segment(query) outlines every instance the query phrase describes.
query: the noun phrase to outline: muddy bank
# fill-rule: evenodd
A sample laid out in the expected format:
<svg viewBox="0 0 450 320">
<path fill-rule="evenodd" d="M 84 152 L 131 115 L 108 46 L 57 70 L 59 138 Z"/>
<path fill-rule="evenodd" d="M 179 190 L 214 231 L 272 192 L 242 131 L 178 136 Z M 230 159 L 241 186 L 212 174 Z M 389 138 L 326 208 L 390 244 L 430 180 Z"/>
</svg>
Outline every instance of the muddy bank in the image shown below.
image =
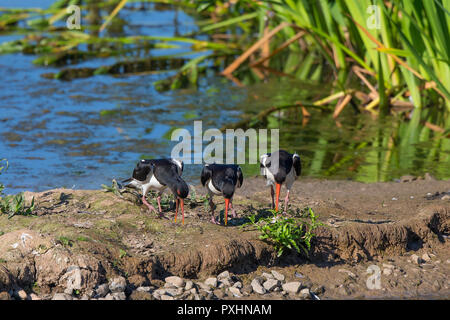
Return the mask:
<svg viewBox="0 0 450 320">
<path fill-rule="evenodd" d="M 256 231 L 241 227 L 249 214 L 266 214 L 270 201 L 269 191 L 260 177 L 245 180 L 243 189 L 238 190 L 234 202 L 239 218 L 230 221 L 228 227 L 210 225 L 208 209 L 204 204 L 203 189 L 196 186 L 186 209 L 185 225 L 181 225 L 181 216 L 174 224 L 174 213 L 166 202 L 163 208 L 168 219 L 158 219 L 141 205 L 134 195 L 127 193 L 121 198 L 112 193 L 99 190 L 56 189 L 38 193 L 26 193 L 27 198 L 36 197 L 36 216 L 16 216 L 9 220 L 5 214 L 0 217 L 0 290 L 15 294 L 22 289 L 27 293 L 46 298 L 69 289 L 77 298 L 90 293 L 93 297 L 95 288 L 120 276 L 126 279 L 126 299 L 139 287 L 154 286 L 155 290 L 164 285 L 164 278 L 174 275 L 199 281 L 227 270 L 235 275 L 245 287 L 263 272 L 275 269 L 285 274 L 288 281 L 300 281 L 318 289 L 317 293 L 320 298 L 385 297 L 417 297 L 450 298 L 447 274 L 450 270 L 448 236 L 450 232 L 450 182 L 430 180 L 366 184 L 348 181 L 300 180 L 295 184 L 290 204 L 292 210 L 310 206 L 326 226 L 318 229 L 309 258 L 292 252 L 278 259 L 271 244 L 259 240 Z M 379 266 L 383 275 L 383 289 L 369 290 L 366 284 L 368 267 L 375 264 Z M 284 294 L 280 283 L 280 290 L 259 295 L 252 291 L 240 298 L 299 298 L 298 294 Z M 207 294 L 203 297 L 226 299 L 238 297 L 225 290 L 225 294 Z M 223 203 L 217 198 L 217 213 L 223 208 Z M 421 259 L 410 258 L 414 254 Z"/>
</svg>

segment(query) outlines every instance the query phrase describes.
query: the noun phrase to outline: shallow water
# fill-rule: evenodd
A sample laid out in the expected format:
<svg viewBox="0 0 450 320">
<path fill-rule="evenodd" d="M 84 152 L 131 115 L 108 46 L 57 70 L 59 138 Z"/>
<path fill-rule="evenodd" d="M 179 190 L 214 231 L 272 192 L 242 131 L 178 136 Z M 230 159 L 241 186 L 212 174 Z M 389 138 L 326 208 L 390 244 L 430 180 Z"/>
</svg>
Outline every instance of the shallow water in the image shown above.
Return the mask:
<svg viewBox="0 0 450 320">
<path fill-rule="evenodd" d="M 0 84 L 0 158 L 8 158 L 10 168 L 1 175 L 1 182 L 5 184 L 7 194 L 25 190 L 38 191 L 58 187 L 82 189 L 98 189 L 101 184 L 110 184 L 112 178 L 128 178 L 137 160 L 146 157 L 167 157 L 175 143 L 166 138 L 172 129 L 182 127 L 193 131 L 193 120 L 203 120 L 203 129 L 218 128 L 239 121 L 242 114 L 258 111 L 278 103 L 291 102 L 302 97 L 302 92 L 325 89 L 323 84 L 308 84 L 277 79 L 268 82 L 241 88 L 222 77 L 211 74 L 201 80 L 199 89 L 180 90 L 160 93 L 154 89 L 153 82 L 167 77 L 172 72 L 116 77 L 103 75 L 69 81 L 41 78 L 42 73 L 57 72 L 59 68 L 37 66 L 32 63 L 36 56 L 21 54 L 2 54 L 0 58 L 0 70 L 3 80 Z M 389 161 L 383 162 L 387 148 L 385 144 L 376 141 L 390 138 L 394 120 L 382 123 L 367 116 L 354 115 L 350 110 L 345 110 L 338 127 L 330 115 L 312 110 L 310 121 L 302 125 L 303 119 L 298 111 L 283 112 L 284 117 L 278 118 L 276 114 L 268 118 L 267 128 L 280 128 L 280 146 L 300 154 L 303 160 L 303 174 L 316 177 L 347 178 L 368 182 L 392 180 L 404 174 L 422 174 L 429 172 L 439 178 L 450 179 L 450 151 L 436 146 L 435 140 L 425 138 L 391 150 Z M 151 5 L 144 11 L 123 9 L 119 16 L 128 23 L 119 31 L 120 35 L 140 34 L 145 35 L 172 36 L 189 33 L 198 29 L 194 19 L 183 11 L 165 7 L 161 12 Z M 187 58 L 193 57 L 190 46 L 181 44 L 179 49 L 151 49 L 152 56 L 179 54 Z M 95 67 L 114 63 L 124 57 L 104 58 L 79 63 L 76 67 Z M 184 174 L 189 183 L 198 184 L 201 165 L 187 165 Z M 37 7 L 35 1 L 0 1 L 0 7 Z M 24 34 L 0 33 L 0 42 L 20 39 Z M 244 167 L 244 173 L 248 175 L 258 174 L 258 164 Z M 49 7 L 53 0 L 39 1 L 41 8 Z"/>
</svg>

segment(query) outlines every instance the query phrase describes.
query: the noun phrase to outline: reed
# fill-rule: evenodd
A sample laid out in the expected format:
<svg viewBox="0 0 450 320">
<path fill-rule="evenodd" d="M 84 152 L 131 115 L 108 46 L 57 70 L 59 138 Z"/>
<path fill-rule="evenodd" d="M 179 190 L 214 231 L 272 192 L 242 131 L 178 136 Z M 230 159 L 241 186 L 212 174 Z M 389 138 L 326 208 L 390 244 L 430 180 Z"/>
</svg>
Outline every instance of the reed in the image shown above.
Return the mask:
<svg viewBox="0 0 450 320">
<path fill-rule="evenodd" d="M 204 31 L 210 30 L 219 31 L 222 26 L 229 28 L 232 23 L 238 23 L 246 28 L 249 40 L 255 32 L 259 36 L 249 41 L 250 45 L 242 48 L 242 52 L 224 71 L 225 75 L 239 74 L 239 69 L 261 67 L 261 61 L 266 62 L 265 70 L 268 74 L 277 72 L 303 80 L 312 79 L 318 81 L 326 81 L 331 75 L 337 91 L 349 91 L 351 83 L 363 83 L 363 93 L 368 94 L 370 99 L 363 101 L 357 98 L 360 88 L 335 101 L 335 105 L 337 116 L 351 99 L 357 102 L 370 112 L 386 114 L 391 106 L 400 103 L 411 103 L 415 108 L 432 107 L 442 112 L 450 112 L 450 69 L 449 65 L 450 43 L 450 0 L 415 1 L 405 0 L 388 1 L 376 0 L 341 0 L 331 1 L 327 0 L 247 1 L 226 2 L 221 8 L 218 1 L 209 1 L 211 5 L 207 9 L 211 14 L 221 11 L 221 20 L 203 28 Z M 269 43 L 270 53 L 268 57 L 263 56 L 262 46 Z M 275 33 L 268 40 L 264 30 L 270 30 Z M 199 9 L 205 6 L 203 1 Z M 446 126 L 445 122 L 437 125 Z"/>
</svg>

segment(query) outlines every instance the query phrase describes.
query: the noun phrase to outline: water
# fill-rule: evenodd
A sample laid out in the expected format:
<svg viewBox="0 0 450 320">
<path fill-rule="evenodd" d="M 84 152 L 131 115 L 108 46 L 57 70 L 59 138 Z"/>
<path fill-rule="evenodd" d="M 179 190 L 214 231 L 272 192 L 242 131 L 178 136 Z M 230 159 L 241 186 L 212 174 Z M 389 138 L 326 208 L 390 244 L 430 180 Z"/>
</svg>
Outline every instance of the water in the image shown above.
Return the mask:
<svg viewBox="0 0 450 320">
<path fill-rule="evenodd" d="M 221 76 L 210 74 L 201 80 L 199 88 L 171 91 L 160 93 L 154 89 L 153 82 L 165 78 L 173 72 L 116 77 L 103 75 L 69 81 L 62 81 L 40 77 L 42 73 L 57 72 L 61 68 L 36 66 L 32 63 L 36 56 L 16 53 L 0 55 L 0 70 L 3 80 L 0 84 L 0 158 L 8 158 L 9 170 L 1 175 L 1 182 L 5 185 L 7 194 L 25 190 L 38 191 L 59 187 L 82 189 L 98 189 L 101 184 L 110 184 L 111 179 L 127 178 L 138 160 L 147 157 L 168 157 L 175 143 L 166 138 L 173 129 L 183 127 L 192 131 L 194 120 L 203 120 L 203 130 L 222 127 L 240 120 L 243 114 L 254 113 L 275 104 L 300 100 L 303 91 L 324 90 L 323 84 L 314 85 L 278 79 L 241 88 Z M 280 128 L 281 147 L 300 153 L 303 161 L 304 175 L 333 178 L 349 178 L 362 181 L 391 180 L 405 174 L 422 174 L 429 172 L 440 178 L 449 179 L 449 150 L 429 137 L 403 146 L 389 146 L 389 137 L 395 140 L 396 130 L 407 130 L 393 127 L 392 121 L 383 124 L 367 116 L 357 116 L 345 109 L 338 127 L 330 114 L 309 110 L 312 115 L 309 121 L 302 125 L 303 118 L 297 110 L 272 115 L 268 118 L 267 128 Z M 137 34 L 165 36 L 175 36 L 198 31 L 195 19 L 181 10 L 166 6 L 158 9 L 151 5 L 144 11 L 126 9 L 137 8 L 138 3 L 123 9 L 119 16 L 127 23 L 117 32 L 122 36 Z M 180 47 L 172 49 L 151 49 L 152 56 L 176 54 L 189 58 L 195 56 L 190 45 L 179 43 Z M 95 67 L 111 64 L 126 57 L 98 58 L 79 63 L 76 67 Z M 187 165 L 184 176 L 189 183 L 199 184 L 200 165 Z M 35 0 L 10 2 L 0 1 L 0 7 L 37 7 Z M 23 33 L 0 33 L 0 42 L 22 39 Z M 243 166 L 245 175 L 258 174 L 259 165 Z M 48 7 L 53 0 L 38 2 L 42 8 Z M 146 55 L 144 51 L 137 53 L 142 57 Z"/>
</svg>

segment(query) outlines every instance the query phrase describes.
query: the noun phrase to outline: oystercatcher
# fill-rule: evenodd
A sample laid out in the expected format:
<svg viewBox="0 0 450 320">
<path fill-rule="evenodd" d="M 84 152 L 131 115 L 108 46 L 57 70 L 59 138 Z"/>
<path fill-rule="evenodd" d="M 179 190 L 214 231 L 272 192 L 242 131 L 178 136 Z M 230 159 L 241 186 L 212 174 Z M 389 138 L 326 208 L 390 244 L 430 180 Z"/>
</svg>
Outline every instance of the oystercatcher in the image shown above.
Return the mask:
<svg viewBox="0 0 450 320">
<path fill-rule="evenodd" d="M 171 190 L 174 195 L 176 206 L 175 223 L 176 221 L 179 206 L 181 206 L 182 220 L 184 225 L 184 198 L 186 198 L 189 192 L 189 188 L 185 181 L 181 177 L 184 165 L 183 162 L 175 159 L 143 159 L 134 167 L 132 178 L 123 181 L 125 187 L 141 188 L 143 194 L 142 199 L 143 203 L 152 211 L 156 213 L 156 209 L 146 201 L 146 195 L 150 189 L 158 191 L 158 195 L 157 199 L 160 217 L 163 217 L 160 201 L 162 193 L 168 188 Z"/>
<path fill-rule="evenodd" d="M 272 206 L 278 213 L 278 208 L 281 185 L 285 184 L 287 190 L 287 194 L 285 200 L 284 212 L 285 214 L 288 206 L 289 196 L 290 190 L 294 182 L 301 173 L 301 162 L 300 157 L 297 153 L 291 154 L 283 150 L 280 150 L 275 152 L 265 154 L 260 157 L 260 162 L 261 174 L 267 179 L 267 185 L 270 185 L 271 189 Z M 274 184 L 276 188 L 276 205 L 274 202 Z"/>
<path fill-rule="evenodd" d="M 215 164 L 206 164 L 203 169 L 201 175 L 201 182 L 203 186 L 207 188 L 209 196 L 209 202 L 211 209 L 211 222 L 215 224 L 221 224 L 214 218 L 214 210 L 213 195 L 219 195 L 225 197 L 225 225 L 227 225 L 228 208 L 230 208 L 233 218 L 236 218 L 236 213 L 232 205 L 232 200 L 236 187 L 240 188 L 243 182 L 243 176 L 241 168 L 237 165 Z"/>
</svg>

